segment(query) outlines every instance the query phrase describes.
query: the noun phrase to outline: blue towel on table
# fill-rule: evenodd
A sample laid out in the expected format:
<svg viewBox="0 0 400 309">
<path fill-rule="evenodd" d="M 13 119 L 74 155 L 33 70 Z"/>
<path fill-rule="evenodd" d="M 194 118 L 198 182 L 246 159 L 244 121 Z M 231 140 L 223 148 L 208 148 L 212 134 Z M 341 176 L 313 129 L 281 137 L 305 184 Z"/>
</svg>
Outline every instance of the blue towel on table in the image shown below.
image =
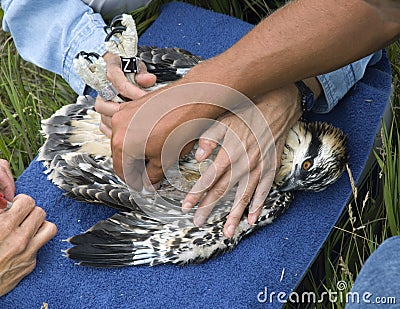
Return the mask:
<svg viewBox="0 0 400 309">
<path fill-rule="evenodd" d="M 96 269 L 76 266 L 73 261 L 63 257 L 61 251 L 70 246 L 62 240 L 74 235 L 83 232 L 95 223 L 112 215 L 115 211 L 104 206 L 84 204 L 64 197 L 63 192 L 46 179 L 41 163 L 34 161 L 17 182 L 18 192 L 32 195 L 48 214 L 48 220 L 55 222 L 59 229 L 58 235 L 39 251 L 37 268 L 17 286 L 12 292 L 0 299 L 0 308 L 39 308 L 44 301 L 52 308 L 248 308 L 265 307 L 258 301 L 257 296 L 263 301 L 263 291 L 290 293 L 296 286 L 315 257 L 341 213 L 351 193 L 348 177 L 344 174 L 339 181 L 325 191 L 318 193 L 297 193 L 291 207 L 282 217 L 272 224 L 243 240 L 235 250 L 200 265 L 178 266 L 165 265 L 154 267 L 130 267 L 118 269 Z M 183 48 L 203 57 L 211 57 L 225 50 L 253 27 L 239 20 L 181 3 L 172 3 L 163 7 L 161 15 L 140 39 L 140 44 Z M 330 122 L 344 130 L 349 135 L 350 164 L 355 180 L 359 178 L 371 149 L 381 118 L 389 97 L 391 76 L 388 62 L 386 58 L 373 67 L 368 68 L 365 76 L 329 115 L 316 115 L 314 118 Z M 272 309 L 282 306 L 275 296 Z"/>
</svg>

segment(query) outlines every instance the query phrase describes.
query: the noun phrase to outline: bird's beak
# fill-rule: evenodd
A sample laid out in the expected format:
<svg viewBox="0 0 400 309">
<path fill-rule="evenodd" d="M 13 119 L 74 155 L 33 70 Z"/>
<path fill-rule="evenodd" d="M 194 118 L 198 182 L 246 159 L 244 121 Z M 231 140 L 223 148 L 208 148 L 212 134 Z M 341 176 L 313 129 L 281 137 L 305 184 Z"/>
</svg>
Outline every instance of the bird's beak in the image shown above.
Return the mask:
<svg viewBox="0 0 400 309">
<path fill-rule="evenodd" d="M 285 192 L 290 191 L 292 191 L 295 187 L 295 181 L 294 183 L 293 179 L 289 179 L 289 180 L 285 182 L 285 183 L 280 186 L 279 187 L 279 191 Z"/>
<path fill-rule="evenodd" d="M 295 169 L 288 178 L 288 180 L 281 185 L 279 186 L 279 190 L 283 192 L 292 191 L 297 189 L 298 187 L 296 179 L 299 179 L 299 177 L 297 169 Z"/>
</svg>

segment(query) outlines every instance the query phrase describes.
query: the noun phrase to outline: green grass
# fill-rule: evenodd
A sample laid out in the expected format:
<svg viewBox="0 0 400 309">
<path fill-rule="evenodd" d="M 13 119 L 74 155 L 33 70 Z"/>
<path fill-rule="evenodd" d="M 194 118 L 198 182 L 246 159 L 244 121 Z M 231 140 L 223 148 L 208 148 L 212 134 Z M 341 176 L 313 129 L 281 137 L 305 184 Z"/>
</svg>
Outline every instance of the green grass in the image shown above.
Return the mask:
<svg viewBox="0 0 400 309">
<path fill-rule="evenodd" d="M 364 191 L 357 188 L 356 197 L 350 204 L 328 239 L 320 255 L 308 272 L 297 291 L 313 291 L 318 294 L 327 291 L 338 292 L 337 283 L 343 281 L 348 286 L 344 292 L 350 289 L 358 273 L 366 259 L 378 246 L 385 239 L 400 232 L 400 168 L 399 155 L 400 149 L 399 126 L 400 121 L 398 110 L 400 106 L 400 45 L 398 41 L 387 48 L 392 65 L 394 93 L 393 98 L 394 122 L 383 131 L 383 147 L 376 150 L 377 167 L 372 171 Z M 76 96 L 70 88 L 60 77 L 27 63 L 21 59 L 8 35 L 0 31 L 0 156 L 10 161 L 15 176 L 19 176 L 36 154 L 44 139 L 39 135 L 40 120 L 48 117 L 60 106 L 74 101 Z M 252 23 L 257 23 L 279 5 L 279 1 L 243 0 L 222 1 L 188 0 L 186 2 L 239 18 Z M 148 8 L 133 12 L 140 34 L 157 18 L 160 6 L 172 0 L 152 1 Z M 318 305 L 318 308 L 343 308 L 345 303 L 332 304 L 327 301 Z M 3 14 L 0 9 L 0 19 Z"/>
<path fill-rule="evenodd" d="M 24 61 L 21 58 L 17 53 L 12 40 L 4 32 L 0 32 L 0 147 L 1 157 L 8 160 L 11 164 L 12 169 L 15 176 L 19 176 L 36 155 L 40 146 L 43 142 L 43 138 L 39 133 L 41 119 L 47 118 L 56 110 L 65 103 L 74 101 L 76 96 L 66 83 L 59 77 Z"/>
<path fill-rule="evenodd" d="M 394 121 L 389 131 L 384 127 L 383 133 L 384 139 L 383 152 L 383 156 L 376 155 L 377 160 L 382 173 L 383 181 L 385 185 L 383 189 L 383 203 L 385 207 L 388 228 L 391 235 L 400 235 L 400 171 L 399 152 L 398 145 L 400 145 L 400 139 L 397 121 Z M 392 150 L 388 153 L 386 152 Z"/>
</svg>

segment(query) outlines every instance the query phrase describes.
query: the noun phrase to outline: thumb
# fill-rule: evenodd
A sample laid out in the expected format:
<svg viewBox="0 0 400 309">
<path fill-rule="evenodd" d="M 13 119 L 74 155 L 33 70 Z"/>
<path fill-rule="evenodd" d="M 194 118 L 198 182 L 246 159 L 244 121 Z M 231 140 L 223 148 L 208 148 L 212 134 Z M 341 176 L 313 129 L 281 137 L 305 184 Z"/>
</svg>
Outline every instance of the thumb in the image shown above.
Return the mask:
<svg viewBox="0 0 400 309">
<path fill-rule="evenodd" d="M 136 83 L 140 86 L 146 88 L 150 87 L 154 85 L 156 81 L 156 76 L 153 74 L 145 72 L 141 73 L 136 74 L 135 79 Z"/>
<path fill-rule="evenodd" d="M 146 65 L 143 61 L 140 61 L 139 64 L 139 74 L 138 72 L 135 76 L 135 80 L 138 85 L 142 87 L 147 88 L 153 86 L 156 82 L 156 77 L 154 74 L 148 73 Z"/>
<path fill-rule="evenodd" d="M 142 175 L 142 181 L 144 189 L 148 191 L 154 191 L 154 187 L 153 184 L 157 184 L 161 181 L 164 176 L 162 165 L 160 160 L 152 159 L 147 162 L 145 171 Z"/>
<path fill-rule="evenodd" d="M 198 147 L 196 152 L 195 157 L 198 162 L 202 161 L 208 158 L 212 154 L 214 150 L 218 145 L 220 140 L 222 140 L 225 135 L 227 130 L 227 126 L 225 124 L 218 122 L 205 131 L 200 138 L 198 143 Z"/>
</svg>

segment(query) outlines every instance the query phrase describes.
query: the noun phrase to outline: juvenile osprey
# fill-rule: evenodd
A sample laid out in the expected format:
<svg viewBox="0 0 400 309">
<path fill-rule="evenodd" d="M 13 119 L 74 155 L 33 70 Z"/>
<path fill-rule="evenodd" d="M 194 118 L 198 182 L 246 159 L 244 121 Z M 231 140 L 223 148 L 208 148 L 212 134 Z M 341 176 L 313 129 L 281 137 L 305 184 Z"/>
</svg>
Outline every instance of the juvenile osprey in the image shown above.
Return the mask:
<svg viewBox="0 0 400 309">
<path fill-rule="evenodd" d="M 78 98 L 77 102 L 63 107 L 49 119 L 43 122 L 42 127 L 47 139 L 40 151 L 39 158 L 46 166 L 49 179 L 65 191 L 67 196 L 90 203 L 101 203 L 122 211 L 108 219 L 97 223 L 85 233 L 71 237 L 69 241 L 73 246 L 65 251 L 67 257 L 78 260 L 80 265 L 99 267 L 118 267 L 132 265 L 154 265 L 168 263 L 179 264 L 198 263 L 233 249 L 244 236 L 271 222 L 282 214 L 290 205 L 295 190 L 322 190 L 335 181 L 342 173 L 348 160 L 347 149 L 347 139 L 340 130 L 325 123 L 316 122 L 310 123 L 298 122 L 289 133 L 274 184 L 265 202 L 261 215 L 255 225 L 248 225 L 245 212 L 233 237 L 227 239 L 223 234 L 223 228 L 234 198 L 229 196 L 225 198 L 202 226 L 194 226 L 193 221 L 194 210 L 186 214 L 182 213 L 180 203 L 185 194 L 175 189 L 177 178 L 170 177 L 162 182 L 160 188 L 155 195 L 145 195 L 131 190 L 113 171 L 109 139 L 99 131 L 100 115 L 94 111 L 94 98 L 87 96 Z M 162 49 L 143 47 L 137 53 L 138 57 L 145 62 L 149 70 L 157 75 L 157 83 L 177 79 L 187 69 L 198 63 L 202 59 L 179 49 Z M 78 65 L 92 79 L 91 86 L 97 83 L 98 90 L 106 85 L 104 64 L 98 59 L 89 59 L 93 55 L 83 53 L 77 61 Z M 171 169 L 172 175 L 182 175 L 178 181 L 187 181 L 189 186 L 193 184 L 193 173 L 199 175 L 200 166 L 194 159 L 192 152 Z M 133 33 L 131 17 L 124 15 L 121 26 L 116 27 L 112 25 L 110 33 L 119 35 L 120 44 L 124 43 L 124 34 Z"/>
</svg>

